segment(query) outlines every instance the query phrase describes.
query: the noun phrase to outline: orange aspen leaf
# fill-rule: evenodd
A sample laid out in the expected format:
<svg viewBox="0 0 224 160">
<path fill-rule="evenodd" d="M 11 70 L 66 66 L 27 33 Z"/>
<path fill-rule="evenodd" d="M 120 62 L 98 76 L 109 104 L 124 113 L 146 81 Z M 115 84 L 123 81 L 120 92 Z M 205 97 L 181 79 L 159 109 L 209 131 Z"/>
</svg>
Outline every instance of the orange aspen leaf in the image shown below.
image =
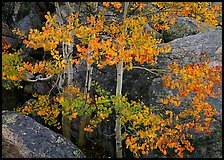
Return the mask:
<svg viewBox="0 0 224 160">
<path fill-rule="evenodd" d="M 160 102 L 163 104 L 168 104 L 169 102 L 169 100 L 168 99 L 164 99 L 160 98 Z"/>
</svg>

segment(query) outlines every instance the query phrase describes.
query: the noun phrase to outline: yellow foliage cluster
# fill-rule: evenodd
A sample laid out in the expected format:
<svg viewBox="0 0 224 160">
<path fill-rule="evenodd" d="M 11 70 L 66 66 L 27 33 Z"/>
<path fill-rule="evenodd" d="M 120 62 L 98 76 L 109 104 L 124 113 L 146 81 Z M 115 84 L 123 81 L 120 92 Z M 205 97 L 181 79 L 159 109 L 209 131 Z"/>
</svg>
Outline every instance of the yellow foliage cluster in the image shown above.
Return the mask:
<svg viewBox="0 0 224 160">
<path fill-rule="evenodd" d="M 85 106 L 86 100 L 85 101 L 86 96 L 85 94 L 81 92 L 79 88 L 74 87 L 70 85 L 64 89 L 64 92 L 54 98 L 55 102 L 59 103 L 62 107 L 62 115 L 65 116 L 70 120 L 74 118 L 75 119 L 76 117 L 81 115 L 84 114 L 83 107 Z"/>
<path fill-rule="evenodd" d="M 60 122 L 58 122 L 57 118 L 60 113 L 60 108 L 56 105 L 58 104 L 52 104 L 50 101 L 49 97 L 46 95 L 34 95 L 34 97 L 37 97 L 37 100 L 33 102 L 32 103 L 28 102 L 28 105 L 24 107 L 17 107 L 16 110 L 17 112 L 21 112 L 23 114 L 29 115 L 36 114 L 40 116 L 40 117 L 44 119 L 45 123 L 49 125 L 53 125 L 57 127 L 59 130 L 61 127 Z"/>
<path fill-rule="evenodd" d="M 173 148 L 179 157 L 183 157 L 183 150 L 187 150 L 191 152 L 195 149 L 194 148 L 186 138 L 190 138 L 191 135 L 183 133 L 184 128 L 179 122 L 177 117 L 174 116 L 172 111 L 166 111 L 167 118 L 163 116 L 153 113 L 151 108 L 146 106 L 142 103 L 133 101 L 130 103 L 123 98 L 122 105 L 124 102 L 124 108 L 120 109 L 121 111 L 121 122 L 124 126 L 127 126 L 129 130 L 127 131 L 126 127 L 125 128 L 125 132 L 123 135 L 125 139 L 126 147 L 128 148 L 134 153 L 137 158 L 142 154 L 146 154 L 147 155 L 150 150 L 159 149 L 166 156 L 168 148 Z"/>
<path fill-rule="evenodd" d="M 174 64 L 169 64 L 168 67 L 172 72 L 167 74 L 162 78 L 163 80 L 163 86 L 165 87 L 169 87 L 173 89 L 177 88 L 179 93 L 180 98 L 181 97 L 185 97 L 190 93 L 196 93 L 197 95 L 195 99 L 195 101 L 199 101 L 197 100 L 200 99 L 204 100 L 209 96 L 216 98 L 216 95 L 220 93 L 215 93 L 214 91 L 214 87 L 215 85 L 219 85 L 221 84 L 221 80 L 222 74 L 221 76 L 222 69 L 221 71 L 221 66 L 211 67 L 206 63 L 198 64 L 188 64 L 183 67 L 184 68 L 179 68 L 177 63 L 175 61 Z M 177 78 L 174 77 L 179 77 Z"/>
<path fill-rule="evenodd" d="M 198 28 L 202 22 L 209 24 L 212 29 L 218 25 L 222 25 L 222 23 L 221 19 L 219 20 L 218 21 L 218 17 L 222 17 L 222 5 L 220 4 L 213 4 L 210 2 L 195 2 L 191 3 L 187 2 L 152 2 L 152 6 L 147 9 L 153 13 L 150 17 L 150 22 L 153 23 L 153 27 L 157 30 L 164 30 L 162 29 L 168 30 L 170 26 L 174 24 L 177 18 L 177 17 L 181 16 L 193 19 L 194 21 L 195 19 L 198 24 Z"/>
<path fill-rule="evenodd" d="M 87 97 L 87 94 L 86 94 L 79 89 L 81 88 L 77 88 L 71 85 L 69 85 L 69 86 L 65 88 L 64 92 L 54 98 L 55 102 L 58 102 L 62 107 L 62 114 L 68 118 L 69 120 L 77 118 L 77 116 L 82 117 L 80 116 L 85 115 L 88 117 L 93 117 L 89 119 L 89 123 L 87 125 L 84 129 L 84 131 L 88 132 L 92 132 L 95 127 L 96 127 L 98 123 L 107 118 L 112 113 L 112 109 L 107 107 L 110 105 L 110 101 L 108 96 L 100 96 L 95 95 L 95 98 Z"/>
<path fill-rule="evenodd" d="M 116 10 L 117 13 L 118 11 L 121 12 L 123 11 L 122 7 L 121 9 L 122 5 L 120 2 L 103 2 L 103 6 L 108 7 L 111 5 L 113 5 L 113 6 Z"/>
<path fill-rule="evenodd" d="M 17 68 L 18 71 L 22 73 L 26 73 L 29 74 L 27 73 L 33 74 L 37 73 L 51 75 L 62 73 L 62 72 L 65 67 L 64 61 L 40 61 L 40 62 L 33 64 L 28 62 L 24 62 L 22 63 L 23 65 Z"/>
<path fill-rule="evenodd" d="M 23 36 L 23 43 L 27 45 L 25 46 L 28 47 L 32 48 L 35 50 L 39 48 L 43 48 L 45 52 L 46 51 L 50 51 L 50 52 L 54 59 L 59 60 L 60 60 L 61 55 L 57 49 L 58 44 L 62 43 L 63 42 L 67 45 L 71 43 L 73 39 L 71 35 L 70 36 L 70 31 L 74 29 L 75 14 L 71 14 L 67 19 L 68 23 L 65 27 L 60 25 L 56 22 L 57 17 L 55 14 L 52 18 L 49 11 L 45 16 L 46 20 L 47 20 L 44 27 L 42 27 L 42 31 L 36 30 L 38 29 L 33 29 L 31 28 L 29 33 L 27 37 L 23 34 L 21 33 L 19 29 L 13 31 L 18 35 Z"/>
<path fill-rule="evenodd" d="M 77 51 L 81 53 L 79 56 L 82 58 L 86 59 L 88 63 L 92 64 L 95 60 L 99 68 L 103 68 L 107 65 L 114 65 L 123 60 L 124 64 L 128 69 L 132 69 L 132 63 L 134 60 L 141 63 L 147 62 L 154 65 L 160 52 L 167 53 L 165 52 L 170 52 L 171 48 L 168 46 L 156 47 L 162 41 L 153 37 L 155 37 L 154 33 L 149 34 L 144 31 L 144 26 L 147 22 L 146 17 L 139 17 L 135 16 L 132 18 L 127 18 L 122 22 L 112 22 L 108 25 L 105 20 L 105 16 L 98 16 L 96 21 L 96 17 L 92 16 L 86 20 L 90 21 L 90 26 L 82 26 L 76 30 L 75 35 L 79 37 L 83 43 L 88 40 L 88 44 L 89 44 L 87 48 L 77 45 Z M 100 40 L 100 35 L 98 34 L 102 32 L 110 36 L 109 38 Z M 125 31 L 125 27 L 127 27 L 128 31 Z"/>
<path fill-rule="evenodd" d="M 22 61 L 21 54 L 22 50 L 21 49 L 17 51 L 14 50 L 14 54 L 10 53 L 9 49 L 12 48 L 9 46 L 1 46 L 3 47 L 2 56 L 2 79 L 4 80 L 8 80 L 17 81 L 21 79 L 25 79 L 26 75 L 24 72 L 20 72 L 19 69 L 22 65 Z"/>
<path fill-rule="evenodd" d="M 123 136 L 126 138 L 126 146 L 138 157 L 142 154 L 148 154 L 149 150 L 159 149 L 166 156 L 168 152 L 167 149 L 170 148 L 174 149 L 178 157 L 183 158 L 184 151 L 192 152 L 194 148 L 188 139 L 192 139 L 192 134 L 203 132 L 207 134 L 212 133 L 210 128 L 211 122 L 215 122 L 214 115 L 219 114 L 206 100 L 207 97 L 211 97 L 215 98 L 221 91 L 214 92 L 214 85 L 221 85 L 221 77 L 222 73 L 221 66 L 211 67 L 206 63 L 199 64 L 185 65 L 184 67 L 180 67 L 175 61 L 174 64 L 169 64 L 168 68 L 171 69 L 169 73 L 162 77 L 164 87 L 167 87 L 178 90 L 178 94 L 173 96 L 169 95 L 164 99 L 161 98 L 161 102 L 166 105 L 168 104 L 175 107 L 180 107 L 181 111 L 174 113 L 172 110 L 166 109 L 165 114 L 159 116 L 151 111 L 150 107 L 146 107 L 144 104 L 133 101 L 130 104 L 124 97 L 119 100 L 113 102 L 116 103 L 120 103 L 121 108 L 117 109 L 120 111 L 121 118 L 121 122 L 125 127 L 125 132 Z M 190 99 L 191 104 L 187 104 L 184 102 L 184 98 Z M 126 131 L 128 126 L 129 131 Z M 192 98 L 192 92 L 194 96 Z M 190 134 L 189 129 L 192 133 Z"/>
</svg>

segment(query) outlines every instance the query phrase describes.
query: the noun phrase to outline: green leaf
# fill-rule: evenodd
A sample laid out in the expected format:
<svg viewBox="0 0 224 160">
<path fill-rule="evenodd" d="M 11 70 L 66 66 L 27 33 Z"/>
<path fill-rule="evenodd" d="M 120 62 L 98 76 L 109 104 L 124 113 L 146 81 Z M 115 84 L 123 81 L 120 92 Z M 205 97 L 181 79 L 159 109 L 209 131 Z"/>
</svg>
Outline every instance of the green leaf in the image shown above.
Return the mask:
<svg viewBox="0 0 224 160">
<path fill-rule="evenodd" d="M 134 130 L 134 127 L 128 126 L 128 129 L 132 130 L 130 131 Z"/>
</svg>

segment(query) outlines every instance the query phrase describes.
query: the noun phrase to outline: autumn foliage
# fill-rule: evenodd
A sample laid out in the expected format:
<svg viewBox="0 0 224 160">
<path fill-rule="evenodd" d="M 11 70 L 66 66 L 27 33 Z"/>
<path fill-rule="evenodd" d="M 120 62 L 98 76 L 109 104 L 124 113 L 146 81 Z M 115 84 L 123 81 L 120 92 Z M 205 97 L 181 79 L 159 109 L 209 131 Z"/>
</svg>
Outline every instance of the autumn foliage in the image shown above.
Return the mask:
<svg viewBox="0 0 224 160">
<path fill-rule="evenodd" d="M 184 157 L 184 151 L 193 152 L 195 148 L 191 143 L 192 136 L 201 133 L 209 134 L 213 131 L 209 128 L 215 120 L 215 115 L 219 114 L 212 105 L 207 102 L 209 97 L 215 98 L 222 92 L 215 90 L 216 87 L 221 85 L 222 71 L 221 66 L 210 66 L 207 61 L 196 64 L 190 64 L 182 65 L 175 62 L 168 64 L 168 69 L 164 75 L 160 75 L 162 79 L 164 88 L 171 89 L 173 94 L 164 95 L 160 98 L 161 106 L 147 106 L 143 103 L 139 101 L 128 100 L 126 96 L 116 96 L 101 88 L 97 82 L 92 82 L 92 87 L 95 87 L 95 95 L 89 95 L 80 89 L 71 84 L 64 87 L 62 92 L 59 92 L 56 96 L 44 95 L 33 95 L 37 100 L 22 108 L 17 108 L 18 111 L 24 114 L 36 114 L 44 118 L 45 122 L 60 128 L 60 124 L 57 119 L 60 113 L 65 116 L 70 120 L 78 118 L 84 115 L 88 117 L 88 123 L 84 130 L 87 132 L 92 132 L 100 122 L 105 121 L 114 111 L 120 115 L 119 123 L 124 127 L 121 139 L 125 141 L 126 147 L 137 157 L 149 154 L 149 151 L 157 149 L 161 151 L 164 155 L 168 155 L 170 149 L 175 152 L 178 157 Z M 45 51 L 50 53 L 51 58 L 40 61 L 36 63 L 24 62 L 21 56 L 22 50 L 16 51 L 13 54 L 9 53 L 8 49 L 5 45 L 2 53 L 3 59 L 2 66 L 3 72 L 2 76 L 3 80 L 9 80 L 16 81 L 21 80 L 26 80 L 26 75 L 38 73 L 48 76 L 53 75 L 60 75 L 66 69 L 67 65 L 65 57 L 68 53 L 60 51 L 60 45 L 67 45 L 71 44 L 77 49 L 76 57 L 70 60 L 73 65 L 78 64 L 82 58 L 89 64 L 95 64 L 100 69 L 109 66 L 117 65 L 121 63 L 124 70 L 133 70 L 134 63 L 155 65 L 159 55 L 169 53 L 172 49 L 169 45 L 165 46 L 159 46 L 162 40 L 156 38 L 156 31 L 167 30 L 174 24 L 177 18 L 181 16 L 190 18 L 196 21 L 199 27 L 202 22 L 208 24 L 213 28 L 223 23 L 217 18 L 222 16 L 221 9 L 222 5 L 214 4 L 207 2 L 196 2 L 192 3 L 186 2 L 153 2 L 148 5 L 142 2 L 131 2 L 129 8 L 128 14 L 132 13 L 134 14 L 123 19 L 109 19 L 104 14 L 107 9 L 114 9 L 117 14 L 124 11 L 123 3 L 118 2 L 102 2 L 103 9 L 98 12 L 100 14 L 86 16 L 86 22 L 80 21 L 79 13 L 71 13 L 66 20 L 66 24 L 62 25 L 57 22 L 57 15 L 52 15 L 48 12 L 45 16 L 46 22 L 40 31 L 32 28 L 27 36 L 17 28 L 13 31 L 20 36 L 26 46 L 35 50 L 41 48 Z M 73 36 L 77 37 L 82 43 L 77 44 L 73 44 Z M 149 23 L 155 31 L 148 30 L 145 26 Z"/>
</svg>

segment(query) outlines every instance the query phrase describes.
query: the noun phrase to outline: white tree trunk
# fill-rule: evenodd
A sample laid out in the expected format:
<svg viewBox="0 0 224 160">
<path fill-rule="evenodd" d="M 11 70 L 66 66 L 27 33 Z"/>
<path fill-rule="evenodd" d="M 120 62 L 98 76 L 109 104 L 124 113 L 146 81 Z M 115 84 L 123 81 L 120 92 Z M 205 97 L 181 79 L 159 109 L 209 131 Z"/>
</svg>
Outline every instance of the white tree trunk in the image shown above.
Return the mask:
<svg viewBox="0 0 224 160">
<path fill-rule="evenodd" d="M 67 85 L 73 85 L 73 70 L 74 72 L 72 64 L 70 60 L 72 59 L 73 47 L 73 42 L 68 45 L 65 45 L 65 47 L 66 55 L 65 53 L 66 58 L 65 58 L 67 62 L 66 61 L 67 65 L 67 77 L 68 75 Z M 69 140 L 71 140 L 71 136 L 72 132 L 71 127 L 71 121 L 66 117 L 62 117 L 63 123 L 64 123 L 62 128 L 63 132 L 63 135 Z"/>
<path fill-rule="evenodd" d="M 121 129 L 120 116 L 118 112 L 116 114 L 116 119 L 115 132 L 116 138 L 115 136 L 116 140 L 116 158 L 122 158 L 122 146 L 121 133 Z M 122 95 L 122 87 L 123 71 L 123 61 L 122 61 L 117 64 L 117 81 L 116 92 L 116 96 L 118 97 Z"/>
<path fill-rule="evenodd" d="M 70 61 L 71 58 L 72 60 L 73 45 L 73 41 L 68 45 L 66 45 L 63 41 L 62 45 L 63 55 L 63 59 L 67 65 L 67 68 L 65 68 L 64 72 L 65 80 L 64 78 L 66 85 L 63 87 L 66 87 L 68 85 L 73 85 L 73 67 Z M 63 136 L 69 140 L 71 140 L 71 132 L 72 134 L 71 125 L 71 121 L 66 117 L 62 115 L 62 128 Z M 61 16 L 60 8 L 58 2 L 55 2 L 56 10 L 58 16 L 59 24 L 62 25 L 63 21 L 62 17 Z M 71 32 L 70 34 L 72 36 L 73 36 Z"/>
<path fill-rule="evenodd" d="M 121 131 L 121 125 L 119 111 L 117 111 L 116 116 L 115 132 L 116 138 L 115 136 L 116 142 L 116 158 L 122 158 L 123 156 L 122 152 L 122 148 Z M 116 92 L 116 96 L 118 97 L 122 96 L 122 89 L 123 73 L 123 60 L 120 60 L 122 61 L 117 64 L 117 81 Z M 124 13 L 124 14 L 123 18 L 125 19 L 127 14 L 129 3 L 130 2 L 125 2 Z M 128 28 L 125 28 L 124 32 L 126 32 L 126 29 Z"/>
<path fill-rule="evenodd" d="M 85 114 L 83 114 L 80 120 L 79 136 L 78 143 L 79 147 L 83 147 L 86 143 L 86 141 L 84 129 L 86 125 L 87 121 L 87 118 Z M 91 66 L 92 65 L 87 63 L 86 79 L 85 86 L 85 91 L 84 91 L 86 95 L 86 100 L 89 99 L 89 94 L 91 86 L 92 76 L 93 67 Z"/>
</svg>

